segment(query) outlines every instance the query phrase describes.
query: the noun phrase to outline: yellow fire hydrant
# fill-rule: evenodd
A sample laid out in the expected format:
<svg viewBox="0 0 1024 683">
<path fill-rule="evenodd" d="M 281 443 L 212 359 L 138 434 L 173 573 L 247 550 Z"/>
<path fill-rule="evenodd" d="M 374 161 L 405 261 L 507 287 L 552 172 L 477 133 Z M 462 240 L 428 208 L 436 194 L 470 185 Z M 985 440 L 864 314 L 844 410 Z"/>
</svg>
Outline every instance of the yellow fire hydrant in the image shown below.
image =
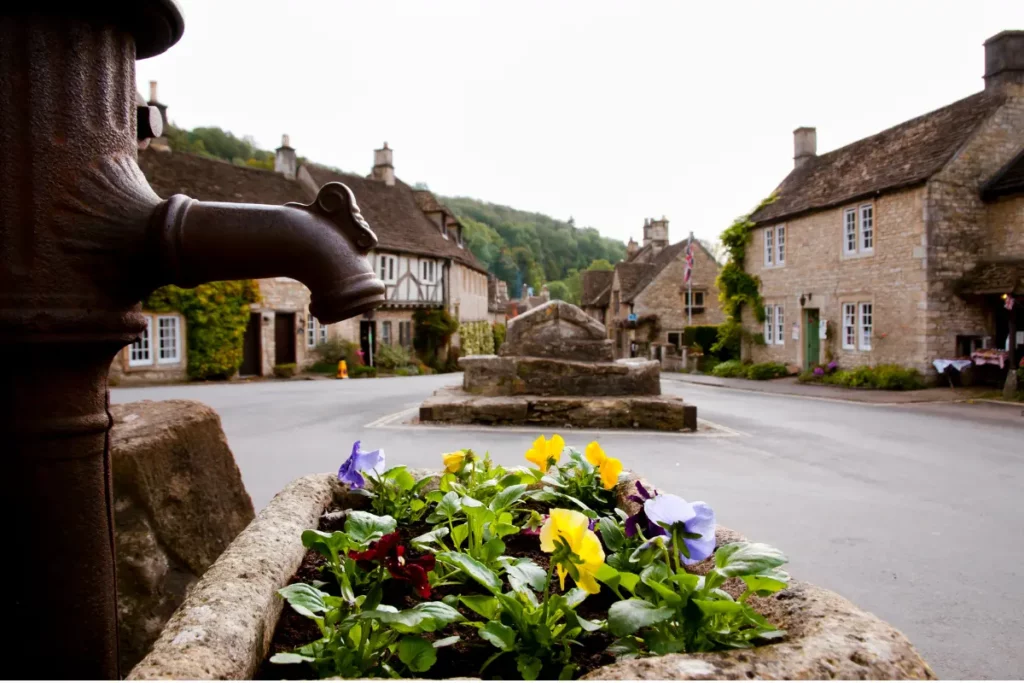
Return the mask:
<svg viewBox="0 0 1024 683">
<path fill-rule="evenodd" d="M 338 364 L 337 379 L 347 379 L 348 377 L 347 363 L 346 360 L 340 360 Z"/>
</svg>

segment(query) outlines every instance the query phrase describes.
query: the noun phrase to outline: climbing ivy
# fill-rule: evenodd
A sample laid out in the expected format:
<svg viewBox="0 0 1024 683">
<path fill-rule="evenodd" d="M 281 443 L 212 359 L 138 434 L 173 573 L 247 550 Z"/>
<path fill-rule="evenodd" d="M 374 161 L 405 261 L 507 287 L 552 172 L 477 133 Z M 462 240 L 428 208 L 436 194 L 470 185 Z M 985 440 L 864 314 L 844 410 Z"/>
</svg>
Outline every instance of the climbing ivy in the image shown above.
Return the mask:
<svg viewBox="0 0 1024 683">
<path fill-rule="evenodd" d="M 777 200 L 774 193 L 762 201 L 752 212 L 737 219 L 721 234 L 720 240 L 728 255 L 727 263 L 721 268 L 716 280 L 722 309 L 728 320 L 719 327 L 718 339 L 710 351 L 717 354 L 724 350 L 736 351 L 738 356 L 739 346 L 743 335 L 742 326 L 742 313 L 744 305 L 752 307 L 757 322 L 763 322 L 765 317 L 763 302 L 760 292 L 760 278 L 746 272 L 744 265 L 747 246 L 749 245 L 755 225 L 749 216 Z"/>
<path fill-rule="evenodd" d="M 235 375 L 242 363 L 244 334 L 251 314 L 250 304 L 260 301 L 258 284 L 253 280 L 209 282 L 189 290 L 169 285 L 155 291 L 142 303 L 145 310 L 156 312 L 178 311 L 185 317 L 187 330 L 187 371 L 190 379 L 224 379 Z"/>
<path fill-rule="evenodd" d="M 460 325 L 459 332 L 461 350 L 463 355 L 470 355 L 493 354 L 495 350 L 494 343 L 494 336 L 491 325 L 488 321 L 465 322 Z"/>
<path fill-rule="evenodd" d="M 444 309 L 418 309 L 413 314 L 413 346 L 424 363 L 436 370 L 442 370 L 441 364 L 438 359 L 438 352 L 447 346 L 452 336 L 459 328 L 459 322 Z"/>
</svg>

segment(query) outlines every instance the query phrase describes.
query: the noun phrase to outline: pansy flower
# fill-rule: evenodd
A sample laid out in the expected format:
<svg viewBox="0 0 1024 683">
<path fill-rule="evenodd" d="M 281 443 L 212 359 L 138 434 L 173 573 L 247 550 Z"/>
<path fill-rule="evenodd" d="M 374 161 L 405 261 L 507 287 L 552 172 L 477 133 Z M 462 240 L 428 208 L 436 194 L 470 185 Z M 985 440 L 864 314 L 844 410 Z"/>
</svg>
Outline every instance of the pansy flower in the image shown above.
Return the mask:
<svg viewBox="0 0 1024 683">
<path fill-rule="evenodd" d="M 565 578 L 569 571 L 567 563 L 571 563 L 578 576 L 577 585 L 590 594 L 600 593 L 600 588 L 595 578 L 596 573 L 604 563 L 605 557 L 601 543 L 596 534 L 589 529 L 590 520 L 578 511 L 557 508 L 551 510 L 547 521 L 540 532 L 541 550 L 548 553 L 555 553 L 557 549 L 555 544 L 556 540 L 568 547 L 572 555 L 568 558 L 559 559 L 556 568 L 563 591 L 565 587 Z"/>
<path fill-rule="evenodd" d="M 462 468 L 466 460 L 468 450 L 464 450 L 457 451 L 443 454 L 442 457 L 446 471 L 450 473 L 456 473 Z"/>
<path fill-rule="evenodd" d="M 638 529 L 643 531 L 648 538 L 659 535 L 665 535 L 669 532 L 649 520 L 644 507 L 644 503 L 658 495 L 657 489 L 652 489 L 653 493 L 648 491 L 638 479 L 634 484 L 638 494 L 631 494 L 628 498 L 639 505 L 638 511 L 625 520 L 625 533 L 628 538 L 637 535 Z"/>
<path fill-rule="evenodd" d="M 606 455 L 600 445 L 596 441 L 590 443 L 585 450 L 585 456 L 589 463 L 598 469 L 602 484 L 605 489 L 610 489 L 614 488 L 623 469 L 621 461 L 616 458 L 610 457 Z"/>
<path fill-rule="evenodd" d="M 549 441 L 542 434 L 537 438 L 525 455 L 525 458 L 536 466 L 540 471 L 545 472 L 553 466 L 557 464 L 565 447 L 564 439 L 560 435 L 554 434 Z"/>
<path fill-rule="evenodd" d="M 385 456 L 384 451 L 379 449 L 371 452 L 363 452 L 360 447 L 362 441 L 356 441 L 353 446 L 351 454 L 347 460 L 340 466 L 337 479 L 353 488 L 364 488 L 366 483 L 363 474 L 373 474 L 377 476 L 383 473 L 385 464 Z"/>
<path fill-rule="evenodd" d="M 430 597 L 431 589 L 427 574 L 435 568 L 435 556 L 431 554 L 424 554 L 414 559 L 406 557 L 406 547 L 400 543 L 400 536 L 398 532 L 392 532 L 371 543 L 367 551 L 349 551 L 349 557 L 357 561 L 362 568 L 367 570 L 372 569 L 372 563 L 375 562 L 386 567 L 392 578 L 411 584 L 418 594 L 425 599 Z"/>
<path fill-rule="evenodd" d="M 680 497 L 670 494 L 660 494 L 644 502 L 644 510 L 650 522 L 660 526 L 669 531 L 670 535 L 682 541 L 684 547 L 678 548 L 685 564 L 692 564 L 704 560 L 713 553 L 715 546 L 715 516 L 713 510 L 703 502 L 698 501 L 691 504 Z"/>
</svg>

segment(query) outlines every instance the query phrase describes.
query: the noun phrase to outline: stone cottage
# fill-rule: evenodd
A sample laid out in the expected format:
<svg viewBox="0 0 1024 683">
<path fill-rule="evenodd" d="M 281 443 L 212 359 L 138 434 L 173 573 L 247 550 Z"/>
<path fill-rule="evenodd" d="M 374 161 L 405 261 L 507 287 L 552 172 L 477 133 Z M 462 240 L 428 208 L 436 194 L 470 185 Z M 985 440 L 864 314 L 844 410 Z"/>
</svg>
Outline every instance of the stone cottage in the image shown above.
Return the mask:
<svg viewBox="0 0 1024 683">
<path fill-rule="evenodd" d="M 607 327 L 609 336 L 615 341 L 616 356 L 620 358 L 640 356 L 661 357 L 667 352 L 679 353 L 683 342 L 683 330 L 688 325 L 717 325 L 725 320 L 719 305 L 716 281 L 721 265 L 697 239 L 693 240 L 692 286 L 688 287 L 685 281 L 687 239 L 673 244 L 669 244 L 669 220 L 663 217 L 659 219 L 646 219 L 643 228 L 643 244 L 638 244 L 630 238 L 625 260 L 615 265 L 614 271 L 588 271 L 583 274 L 582 309 Z M 692 290 L 692 305 L 689 299 Z"/>
<path fill-rule="evenodd" d="M 932 360 L 967 356 L 982 346 L 1006 351 L 1021 344 L 1024 319 L 1021 303 L 1008 311 L 1006 303 L 1024 292 L 1024 31 L 1005 31 L 985 42 L 984 90 L 937 110 L 825 154 L 817 154 L 815 128 L 799 128 L 794 131 L 794 168 L 775 191 L 777 199 L 750 216 L 755 225 L 744 268 L 761 279 L 766 318 L 762 326 L 746 316 L 748 331 L 763 334 L 765 344 L 750 347 L 754 362 L 773 360 L 808 368 L 835 358 L 841 366 L 896 363 L 932 373 Z"/>
<path fill-rule="evenodd" d="M 386 285 L 387 303 L 378 310 L 332 325 L 321 325 L 308 311 L 310 292 L 301 282 L 285 277 L 258 280 L 262 302 L 254 305 L 245 337 L 241 375 L 269 375 L 276 365 L 296 363 L 300 368 L 312 361 L 311 351 L 320 343 L 334 337 L 361 343 L 366 362 L 371 362 L 381 344 L 412 346 L 412 312 L 418 308 L 445 308 L 463 324 L 490 325 L 488 273 L 464 243 L 461 223 L 430 191 L 413 189 L 394 176 L 393 151 L 386 144 L 375 152 L 375 165 L 367 178 L 312 164 L 301 164 L 286 135 L 275 156 L 275 171 L 239 166 L 215 159 L 151 147 L 139 151 L 139 164 L 154 190 L 163 198 L 179 192 L 201 200 L 277 204 L 311 201 L 322 184 L 340 180 L 352 189 L 362 212 L 380 241 L 368 257 Z M 116 381 L 123 379 L 168 380 L 184 379 L 186 366 L 185 321 L 181 314 L 151 314 L 150 334 L 118 353 L 110 370 Z"/>
</svg>

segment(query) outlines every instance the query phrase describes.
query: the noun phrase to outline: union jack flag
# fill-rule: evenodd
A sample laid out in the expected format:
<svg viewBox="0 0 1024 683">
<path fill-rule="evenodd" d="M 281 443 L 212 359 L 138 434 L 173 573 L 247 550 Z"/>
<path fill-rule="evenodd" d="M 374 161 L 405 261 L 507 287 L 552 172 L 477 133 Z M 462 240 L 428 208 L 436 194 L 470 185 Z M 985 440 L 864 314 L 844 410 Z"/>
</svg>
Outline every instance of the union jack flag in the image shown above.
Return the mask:
<svg viewBox="0 0 1024 683">
<path fill-rule="evenodd" d="M 685 253 L 685 262 L 686 264 L 684 274 L 684 283 L 690 283 L 694 261 L 692 246 L 692 238 L 687 246 Z"/>
<path fill-rule="evenodd" d="M 1009 295 L 1006 299 L 1004 306 L 1007 310 L 1012 310 L 1015 305 L 1015 299 L 1013 295 Z"/>
</svg>

